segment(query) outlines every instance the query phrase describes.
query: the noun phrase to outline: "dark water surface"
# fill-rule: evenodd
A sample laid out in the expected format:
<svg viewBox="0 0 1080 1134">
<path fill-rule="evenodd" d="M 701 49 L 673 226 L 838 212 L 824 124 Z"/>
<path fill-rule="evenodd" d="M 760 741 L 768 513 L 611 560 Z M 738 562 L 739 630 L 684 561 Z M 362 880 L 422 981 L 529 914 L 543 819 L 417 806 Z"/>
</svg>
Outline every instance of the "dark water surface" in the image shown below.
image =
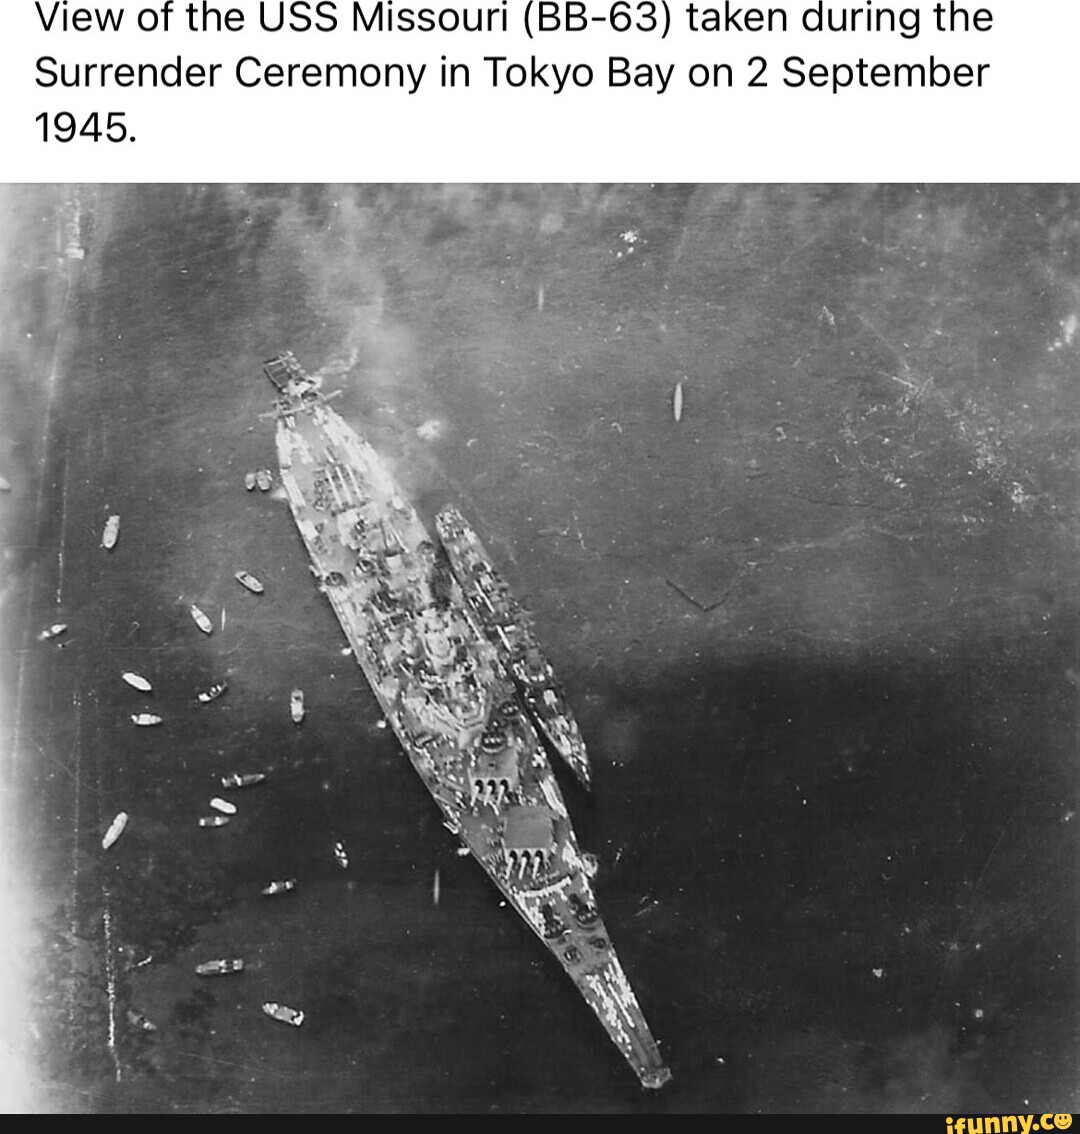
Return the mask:
<svg viewBox="0 0 1080 1134">
<path fill-rule="evenodd" d="M 1050 187 L 131 187 L 9 187 L 3 195 L 0 471 L 14 486 L 0 501 L 6 561 L 3 597 L 4 781 L 34 945 L 28 995 L 36 1107 L 56 1111 L 1069 1111 L 1078 1109 L 1076 983 L 1077 412 L 1080 407 L 1080 194 Z M 382 450 L 427 517 L 451 499 L 472 519 L 537 624 L 576 708 L 597 770 L 593 801 L 561 776 L 582 845 L 600 856 L 599 899 L 616 946 L 675 1076 L 670 1088 L 645 1094 L 573 989 L 471 861 L 461 860 L 350 658 L 282 501 L 243 489 L 244 472 L 275 461 L 262 359 L 286 347 L 343 392 L 337 408 Z M 195 826 L 223 772 L 268 770 L 267 784 L 232 794 L 240 814 L 220 831 Z M 201 981 L 191 971 L 200 959 L 244 956 L 244 975 Z M 258 1010 L 265 998 L 305 1008 L 303 1029 L 278 1027 Z M 132 816 L 121 842 L 103 854 L 99 838 L 118 809 Z M 291 687 L 304 687 L 310 716 L 297 730 L 287 710 Z M 263 900 L 260 887 L 283 875 L 300 879 L 295 894 Z M 51 621 L 69 623 L 67 649 L 35 640 Z M 201 707 L 194 691 L 225 675 L 228 695 Z M 134 729 L 128 716 L 147 707 L 166 718 L 159 730 Z M 64 257 L 77 197 L 83 259 Z M 108 513 L 123 516 L 116 550 L 98 546 Z M 243 566 L 267 584 L 258 599 L 231 578 Z M 153 680 L 152 698 L 118 681 L 127 668 Z M 207 639 L 186 614 L 194 601 L 215 621 Z M 334 865 L 333 840 L 349 845 L 349 872 Z M 670 410 L 677 380 L 686 394 L 681 423 Z"/>
</svg>

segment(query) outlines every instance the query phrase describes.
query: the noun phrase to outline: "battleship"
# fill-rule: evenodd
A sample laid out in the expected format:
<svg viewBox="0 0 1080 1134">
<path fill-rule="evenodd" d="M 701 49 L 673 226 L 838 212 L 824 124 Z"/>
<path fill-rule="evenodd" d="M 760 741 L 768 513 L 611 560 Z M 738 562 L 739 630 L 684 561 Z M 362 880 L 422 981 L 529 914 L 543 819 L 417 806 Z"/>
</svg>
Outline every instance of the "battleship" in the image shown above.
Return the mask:
<svg viewBox="0 0 1080 1134">
<path fill-rule="evenodd" d="M 319 376 L 309 376 L 289 351 L 265 362 L 264 373 L 276 388 L 276 441 L 281 483 L 315 575 L 388 722 L 442 814 L 443 821 L 566 972 L 645 1087 L 661 1088 L 671 1077 L 603 924 L 590 883 L 595 861 L 580 851 L 562 795 L 536 728 L 518 700 L 513 679 L 446 561 L 440 558 L 422 520 L 376 451 L 328 405 Z"/>
<path fill-rule="evenodd" d="M 591 776 L 586 747 L 579 728 L 552 667 L 541 650 L 528 615 L 514 598 L 477 535 L 456 507 L 447 506 L 436 516 L 436 529 L 458 582 L 477 614 L 483 629 L 511 676 L 535 725 L 586 788 L 591 788 Z"/>
</svg>

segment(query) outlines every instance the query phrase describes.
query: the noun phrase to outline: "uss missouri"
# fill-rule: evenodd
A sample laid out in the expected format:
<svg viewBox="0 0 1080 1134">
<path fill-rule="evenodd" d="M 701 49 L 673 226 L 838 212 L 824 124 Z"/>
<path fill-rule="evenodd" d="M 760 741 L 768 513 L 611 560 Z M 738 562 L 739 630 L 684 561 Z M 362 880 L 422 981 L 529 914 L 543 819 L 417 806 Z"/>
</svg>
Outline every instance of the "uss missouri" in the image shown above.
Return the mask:
<svg viewBox="0 0 1080 1134">
<path fill-rule="evenodd" d="M 543 690 L 558 691 L 545 666 L 523 652 L 529 644 L 487 609 L 487 629 L 415 510 L 376 451 L 329 406 L 318 377 L 308 375 L 289 352 L 265 362 L 263 371 L 277 389 L 276 440 L 282 485 L 320 588 L 329 599 L 355 657 L 408 758 L 442 812 L 445 823 L 567 973 L 645 1087 L 660 1088 L 671 1078 L 601 919 L 591 885 L 596 861 L 581 852 L 559 787 L 531 717 L 515 687 L 515 665 L 524 698 L 539 689 L 538 710 L 544 706 Z M 453 546 L 450 562 L 472 562 L 469 586 L 495 596 L 482 573 L 481 551 L 464 558 L 469 538 L 454 512 L 439 523 Z M 584 746 L 576 747 L 577 732 L 561 725 L 551 738 L 585 780 Z M 563 716 L 560 703 L 535 717 L 544 722 Z M 507 630 L 507 644 L 492 629 L 497 622 Z"/>
</svg>

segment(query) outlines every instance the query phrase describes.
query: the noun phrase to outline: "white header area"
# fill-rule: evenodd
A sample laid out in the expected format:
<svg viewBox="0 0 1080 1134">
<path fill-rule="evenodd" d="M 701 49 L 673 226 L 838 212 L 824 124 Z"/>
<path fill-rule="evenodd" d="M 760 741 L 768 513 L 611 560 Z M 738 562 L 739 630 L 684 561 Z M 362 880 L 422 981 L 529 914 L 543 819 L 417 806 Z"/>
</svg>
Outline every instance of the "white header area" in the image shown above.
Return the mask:
<svg viewBox="0 0 1080 1134">
<path fill-rule="evenodd" d="M 832 4 L 817 0 L 755 5 L 667 0 L 490 0 L 487 4 L 345 0 L 156 0 L 5 0 L 0 7 L 0 181 L 561 181 L 570 180 L 877 181 L 1080 181 L 1077 135 L 1080 5 L 1066 0 L 998 0 Z"/>
</svg>

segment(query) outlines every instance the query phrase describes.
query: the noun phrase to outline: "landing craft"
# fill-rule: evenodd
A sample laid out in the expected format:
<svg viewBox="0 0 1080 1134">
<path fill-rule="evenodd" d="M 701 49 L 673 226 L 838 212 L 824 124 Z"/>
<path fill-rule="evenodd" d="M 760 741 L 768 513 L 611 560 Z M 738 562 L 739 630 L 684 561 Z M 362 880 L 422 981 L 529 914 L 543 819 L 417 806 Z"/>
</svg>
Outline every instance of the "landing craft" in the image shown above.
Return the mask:
<svg viewBox="0 0 1080 1134">
<path fill-rule="evenodd" d="M 294 890 L 296 885 L 296 879 L 274 880 L 260 891 L 265 896 L 274 896 Z"/>
<path fill-rule="evenodd" d="M 683 410 L 683 385 L 681 379 L 675 386 L 673 394 L 673 416 L 676 423 L 681 421 Z"/>
<path fill-rule="evenodd" d="M 227 683 L 223 680 L 212 684 L 207 690 L 197 692 L 197 698 L 200 703 L 208 703 L 220 697 L 227 689 Z"/>
<path fill-rule="evenodd" d="M 296 1027 L 301 1026 L 305 1018 L 305 1013 L 301 1010 L 294 1009 L 276 1002 L 264 1002 L 262 1008 L 265 1013 L 272 1018 Z"/>
<path fill-rule="evenodd" d="M 235 572 L 234 577 L 239 583 L 254 594 L 262 594 L 265 589 L 261 581 L 247 571 L 242 570 Z"/>
<path fill-rule="evenodd" d="M 265 773 L 256 773 L 242 774 L 234 773 L 229 775 L 221 777 L 221 783 L 224 788 L 241 788 L 251 786 L 263 782 L 266 778 Z"/>
<path fill-rule="evenodd" d="M 119 838 L 123 832 L 127 824 L 129 816 L 126 812 L 121 811 L 116 815 L 105 834 L 102 840 L 102 845 L 103 849 L 107 849 L 113 845 Z"/>
<path fill-rule="evenodd" d="M 201 963 L 195 966 L 195 973 L 200 976 L 223 975 L 244 971 L 244 962 L 242 958 L 222 958 Z"/>
<path fill-rule="evenodd" d="M 101 547 L 110 551 L 117 543 L 120 523 L 120 515 L 114 514 L 108 517 L 104 527 L 101 542 Z"/>
<path fill-rule="evenodd" d="M 195 604 L 190 604 L 190 611 L 191 616 L 200 630 L 208 635 L 212 633 L 212 624 L 208 616 Z"/>
</svg>

